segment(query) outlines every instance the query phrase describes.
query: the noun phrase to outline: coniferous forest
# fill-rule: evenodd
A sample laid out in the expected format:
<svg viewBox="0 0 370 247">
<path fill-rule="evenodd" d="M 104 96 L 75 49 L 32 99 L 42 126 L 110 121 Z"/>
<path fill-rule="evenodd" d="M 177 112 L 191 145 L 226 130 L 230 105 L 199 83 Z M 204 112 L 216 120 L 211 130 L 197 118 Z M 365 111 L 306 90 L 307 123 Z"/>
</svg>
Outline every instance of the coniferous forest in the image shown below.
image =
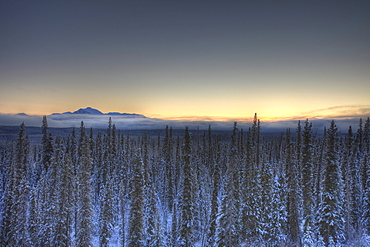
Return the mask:
<svg viewBox="0 0 370 247">
<path fill-rule="evenodd" d="M 187 127 L 181 135 L 174 135 L 171 127 L 166 127 L 164 135 L 156 137 L 145 134 L 133 137 L 122 134 L 109 119 L 106 132 L 96 132 L 92 129 L 85 129 L 83 121 L 80 128 L 72 131 L 68 136 L 54 136 L 49 132 L 46 116 L 42 123 L 42 141 L 30 143 L 25 125 L 20 126 L 17 140 L 6 143 L 0 154 L 0 232 L 1 246 L 197 246 L 370 246 L 370 120 L 360 121 L 354 132 L 350 126 L 347 133 L 339 133 L 334 121 L 320 134 L 314 133 L 310 121 L 298 122 L 296 129 L 290 129 L 280 135 L 261 135 L 260 123 L 256 115 L 252 125 L 243 130 L 235 123 L 227 137 L 214 134 L 210 126 L 208 131 L 190 131 Z"/>
</svg>

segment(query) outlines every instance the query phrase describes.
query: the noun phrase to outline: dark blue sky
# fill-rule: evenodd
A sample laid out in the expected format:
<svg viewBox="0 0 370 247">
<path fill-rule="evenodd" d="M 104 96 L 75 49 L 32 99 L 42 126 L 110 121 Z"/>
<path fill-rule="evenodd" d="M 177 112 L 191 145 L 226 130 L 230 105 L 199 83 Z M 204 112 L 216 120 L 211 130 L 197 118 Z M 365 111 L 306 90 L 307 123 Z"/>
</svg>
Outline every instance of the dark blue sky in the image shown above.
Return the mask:
<svg viewBox="0 0 370 247">
<path fill-rule="evenodd" d="M 2 0 L 0 4 L 0 112 L 7 113 L 25 112 L 33 114 L 44 114 L 73 110 L 86 106 L 92 106 L 104 111 L 134 112 L 165 117 L 200 117 L 204 116 L 232 118 L 249 117 L 256 112 L 268 119 L 303 116 L 318 109 L 338 109 L 332 107 L 355 107 L 363 109 L 370 105 L 368 94 L 370 90 L 370 1 L 108 1 L 18 1 Z M 327 112 L 326 115 L 338 116 L 339 112 Z"/>
</svg>

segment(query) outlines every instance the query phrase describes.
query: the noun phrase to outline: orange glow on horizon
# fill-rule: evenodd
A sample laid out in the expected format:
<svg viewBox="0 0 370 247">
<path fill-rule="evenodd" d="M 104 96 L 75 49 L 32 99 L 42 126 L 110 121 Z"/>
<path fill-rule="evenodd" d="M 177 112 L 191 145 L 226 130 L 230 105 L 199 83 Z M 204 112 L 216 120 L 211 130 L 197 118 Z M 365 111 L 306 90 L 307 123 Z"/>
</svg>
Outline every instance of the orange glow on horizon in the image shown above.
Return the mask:
<svg viewBox="0 0 370 247">
<path fill-rule="evenodd" d="M 149 118 L 153 118 L 165 120 L 180 121 L 225 122 L 233 122 L 235 121 L 240 123 L 253 121 L 254 113 L 256 113 L 261 122 L 294 121 L 302 120 L 329 119 L 338 119 L 365 118 L 370 116 L 370 105 L 353 105 L 337 106 L 320 109 L 307 110 L 300 112 L 285 108 L 283 111 L 277 111 L 276 108 L 266 110 L 261 108 L 260 111 L 246 111 L 238 109 L 232 112 L 230 111 L 223 115 L 219 114 L 201 114 L 205 112 L 200 109 L 198 115 L 196 111 L 191 114 L 187 114 L 183 111 L 181 115 L 174 111 L 167 111 L 163 110 L 159 113 L 152 113 L 136 111 L 129 111 L 117 109 L 117 108 L 109 110 L 109 107 L 97 106 L 91 105 L 91 107 L 99 110 L 103 113 L 114 112 L 141 114 Z M 67 107 L 58 107 L 52 110 L 50 110 L 53 106 L 48 106 L 39 108 L 33 107 L 21 107 L 13 106 L 5 111 L 4 106 L 0 108 L 1 114 L 13 114 L 24 113 L 31 116 L 36 116 L 49 115 L 53 113 L 61 113 L 69 111 L 73 112 L 81 108 L 85 108 L 89 106 L 65 108 Z M 213 112 L 217 112 L 217 109 L 213 109 Z M 244 112 L 241 115 L 240 112 Z"/>
</svg>

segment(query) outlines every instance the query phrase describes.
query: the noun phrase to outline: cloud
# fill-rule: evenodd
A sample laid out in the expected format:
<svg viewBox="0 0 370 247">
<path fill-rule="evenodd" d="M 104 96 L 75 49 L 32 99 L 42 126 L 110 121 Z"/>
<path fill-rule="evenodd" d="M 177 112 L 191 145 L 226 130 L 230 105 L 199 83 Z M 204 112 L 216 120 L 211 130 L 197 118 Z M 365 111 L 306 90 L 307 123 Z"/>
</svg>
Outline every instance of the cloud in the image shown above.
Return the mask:
<svg viewBox="0 0 370 247">
<path fill-rule="evenodd" d="M 304 118 L 313 119 L 343 119 L 362 118 L 366 118 L 370 116 L 370 105 L 341 105 L 337 106 L 334 106 L 326 108 L 318 109 L 309 112 L 305 112 L 300 115 L 306 117 Z"/>
<path fill-rule="evenodd" d="M 112 118 L 112 122 L 120 129 L 163 129 L 166 125 L 171 126 L 174 128 L 185 128 L 186 126 L 190 128 L 195 129 L 199 127 L 201 129 L 207 129 L 210 124 L 213 128 L 222 129 L 226 129 L 232 126 L 233 122 L 223 121 L 208 121 L 196 120 L 182 119 L 170 120 L 155 118 L 136 117 L 118 116 L 96 115 L 76 114 L 71 115 L 48 116 L 48 122 L 51 127 L 79 127 L 83 120 L 86 127 L 102 128 L 106 128 L 110 117 Z"/>
<path fill-rule="evenodd" d="M 196 119 L 192 118 L 168 119 L 137 117 L 111 115 L 113 116 L 104 115 L 74 114 L 67 114 L 65 115 L 51 115 L 47 116 L 48 124 L 51 127 L 63 128 L 70 127 L 80 127 L 82 120 L 84 123 L 85 127 L 90 128 L 90 127 L 97 128 L 106 128 L 108 125 L 109 117 L 111 117 L 113 124 L 115 124 L 118 129 L 163 129 L 167 125 L 177 129 L 181 129 L 188 127 L 191 129 L 202 129 L 206 130 L 210 124 L 213 129 L 231 129 L 234 121 L 229 120 L 227 121 L 212 120 L 210 117 L 207 122 L 201 118 Z M 42 116 L 35 116 L 15 114 L 0 114 L 0 125 L 9 126 L 20 125 L 23 121 L 28 126 L 42 126 Z M 249 128 L 244 126 L 240 128 Z"/>
<path fill-rule="evenodd" d="M 288 129 L 292 131 L 296 130 L 298 126 L 298 120 L 289 120 L 287 121 L 265 122 L 261 122 L 261 131 L 274 132 L 282 132 Z M 338 119 L 334 120 L 337 127 L 340 132 L 345 133 L 348 129 L 350 125 L 355 132 L 358 128 L 359 124 L 359 118 L 352 118 L 350 119 Z M 329 128 L 330 124 L 333 119 L 314 119 L 312 120 L 308 119 L 309 122 L 312 123 L 312 129 L 314 133 L 318 132 L 319 133 L 323 132 L 325 128 Z M 305 120 L 301 120 L 301 125 L 303 128 Z"/>
<path fill-rule="evenodd" d="M 21 125 L 22 123 L 23 122 L 24 122 L 26 126 L 41 126 L 42 121 L 42 117 L 40 116 L 31 115 L 21 114 L 0 114 L 0 125 L 7 126 Z"/>
<path fill-rule="evenodd" d="M 334 120 L 340 132 L 346 132 L 350 125 L 355 132 L 358 128 L 359 124 L 359 119 L 363 119 L 365 121 L 370 115 L 370 105 L 338 105 L 340 106 L 335 106 L 313 110 L 308 112 L 304 112 L 297 116 L 282 118 L 278 121 L 264 121 L 261 118 L 261 125 L 262 131 L 284 131 L 287 129 L 295 130 L 297 128 L 299 119 L 302 125 L 307 118 L 312 124 L 314 132 L 322 132 L 326 126 L 328 129 L 332 120 Z"/>
</svg>

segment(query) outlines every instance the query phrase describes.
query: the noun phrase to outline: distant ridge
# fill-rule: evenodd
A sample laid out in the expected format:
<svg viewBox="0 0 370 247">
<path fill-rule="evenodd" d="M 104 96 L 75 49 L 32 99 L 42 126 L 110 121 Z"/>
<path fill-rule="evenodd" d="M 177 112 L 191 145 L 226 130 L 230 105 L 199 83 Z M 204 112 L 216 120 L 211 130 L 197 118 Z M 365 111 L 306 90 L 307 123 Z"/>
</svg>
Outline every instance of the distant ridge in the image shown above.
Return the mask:
<svg viewBox="0 0 370 247">
<path fill-rule="evenodd" d="M 67 111 L 69 112 L 59 113 L 54 113 L 50 114 L 53 116 L 60 115 L 75 115 L 79 114 L 96 115 L 106 115 L 117 116 L 136 117 L 147 118 L 143 115 L 134 113 L 125 113 L 115 112 L 103 113 L 100 111 L 91 107 L 87 107 L 85 108 L 81 108 L 73 112 Z"/>
</svg>

